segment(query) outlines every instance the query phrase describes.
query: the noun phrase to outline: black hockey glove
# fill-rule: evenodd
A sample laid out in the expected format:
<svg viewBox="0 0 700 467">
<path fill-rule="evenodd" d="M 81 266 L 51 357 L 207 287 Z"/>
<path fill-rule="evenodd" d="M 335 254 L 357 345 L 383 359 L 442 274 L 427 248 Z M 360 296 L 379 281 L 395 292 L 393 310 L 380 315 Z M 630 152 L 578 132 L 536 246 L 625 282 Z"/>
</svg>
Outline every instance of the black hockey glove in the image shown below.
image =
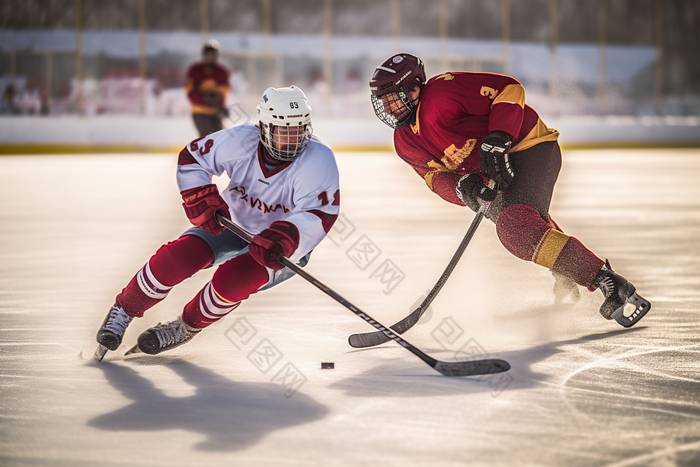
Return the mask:
<svg viewBox="0 0 700 467">
<path fill-rule="evenodd" d="M 219 92 L 211 91 L 209 92 L 204 92 L 202 96 L 202 98 L 205 104 L 209 106 L 218 106 L 221 99 Z"/>
<path fill-rule="evenodd" d="M 468 174 L 459 179 L 455 190 L 458 197 L 465 205 L 475 212 L 479 211 L 480 205 L 479 200 L 490 202 L 494 200 L 497 194 L 497 191 L 485 185 L 481 176 L 477 174 Z"/>
<path fill-rule="evenodd" d="M 509 152 L 511 145 L 510 136 L 506 133 L 502 131 L 493 131 L 483 138 L 480 153 L 480 164 L 482 173 L 495 182 L 498 190 L 505 190 L 513 180 L 515 176 L 514 172 L 509 160 Z"/>
<path fill-rule="evenodd" d="M 221 105 L 217 110 L 217 113 L 220 118 L 225 119 L 223 118 L 227 118 L 230 116 L 229 109 L 225 106 Z"/>
</svg>

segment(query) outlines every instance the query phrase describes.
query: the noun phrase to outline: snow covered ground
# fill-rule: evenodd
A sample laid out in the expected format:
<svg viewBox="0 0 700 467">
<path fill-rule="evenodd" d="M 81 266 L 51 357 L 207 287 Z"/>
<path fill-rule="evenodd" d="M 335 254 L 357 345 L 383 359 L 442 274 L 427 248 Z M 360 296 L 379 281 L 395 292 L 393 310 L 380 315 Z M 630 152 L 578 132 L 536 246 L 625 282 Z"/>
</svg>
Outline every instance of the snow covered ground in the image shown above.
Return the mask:
<svg viewBox="0 0 700 467">
<path fill-rule="evenodd" d="M 160 321 L 172 319 L 212 275 L 206 270 L 176 288 L 166 300 L 130 326 L 122 348 L 97 365 L 92 360 L 95 333 L 117 293 L 158 247 L 188 227 L 174 179 L 175 154 L 1 157 L 0 166 L 0 466 L 314 466 L 395 465 L 410 466 L 515 465 L 580 466 L 700 465 L 700 185 L 699 150 L 657 150 L 567 151 L 551 212 L 560 225 L 629 278 L 654 307 L 638 326 L 627 330 L 597 314 L 603 296 L 582 291 L 581 301 L 554 307 L 551 276 L 548 271 L 510 256 L 497 241 L 493 224 L 484 221 L 456 270 L 419 325 L 405 335 L 409 341 L 442 361 L 492 356 L 508 360 L 513 368 L 505 374 L 474 378 L 445 378 L 393 342 L 370 350 L 354 350 L 347 343 L 347 335 L 373 329 L 298 277 L 252 298 L 229 317 L 206 330 L 187 345 L 159 357 L 122 357 L 141 331 Z M 413 310 L 438 278 L 472 219 L 472 213 L 440 201 L 406 165 L 389 153 L 340 153 L 343 215 L 306 269 L 384 324 L 391 324 Z M 335 370 L 321 370 L 321 362 L 335 362 Z"/>
</svg>

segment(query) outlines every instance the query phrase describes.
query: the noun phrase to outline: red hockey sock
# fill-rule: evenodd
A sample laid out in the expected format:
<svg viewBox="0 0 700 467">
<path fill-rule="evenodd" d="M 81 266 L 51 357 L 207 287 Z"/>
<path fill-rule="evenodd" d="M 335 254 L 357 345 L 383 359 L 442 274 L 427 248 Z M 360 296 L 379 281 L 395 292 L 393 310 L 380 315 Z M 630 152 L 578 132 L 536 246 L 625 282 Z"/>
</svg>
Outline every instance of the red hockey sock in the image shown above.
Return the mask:
<svg viewBox="0 0 700 467">
<path fill-rule="evenodd" d="M 605 263 L 588 249 L 577 238 L 571 237 L 562 249 L 552 269 L 554 271 L 568 277 L 578 284 L 587 288 L 591 291 L 597 290 L 593 283 L 594 279 Z"/>
<path fill-rule="evenodd" d="M 258 263 L 247 253 L 230 260 L 219 267 L 211 280 L 185 307 L 183 313 L 183 320 L 189 326 L 195 328 L 204 328 L 224 317 L 232 311 L 243 301 L 269 281 L 267 269 Z"/>
<path fill-rule="evenodd" d="M 569 278 L 580 285 L 590 288 L 597 273 L 605 263 L 589 250 L 577 239 L 568 235 L 553 227 L 551 223 L 544 220 L 534 208 L 523 204 L 507 206 L 499 216 L 496 223 L 497 233 L 503 245 L 514 255 L 524 260 L 535 262 Z"/>
<path fill-rule="evenodd" d="M 145 311 L 164 299 L 173 287 L 213 262 L 213 252 L 207 243 L 199 237 L 188 235 L 163 245 L 138 273 L 133 277 L 129 283 L 115 299 L 122 306 L 127 314 L 134 317 L 142 317 Z"/>
</svg>

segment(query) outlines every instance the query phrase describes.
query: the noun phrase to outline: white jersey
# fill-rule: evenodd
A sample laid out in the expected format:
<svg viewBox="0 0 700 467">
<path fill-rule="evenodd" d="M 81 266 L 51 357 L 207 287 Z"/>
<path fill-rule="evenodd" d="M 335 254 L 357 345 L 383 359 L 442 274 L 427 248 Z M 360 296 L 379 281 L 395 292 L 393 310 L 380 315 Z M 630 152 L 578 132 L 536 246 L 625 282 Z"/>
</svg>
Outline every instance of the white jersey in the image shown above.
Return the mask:
<svg viewBox="0 0 700 467">
<path fill-rule="evenodd" d="M 256 234 L 269 227 L 271 223 L 282 220 L 293 223 L 297 227 L 300 236 L 298 249 L 289 257 L 294 263 L 318 245 L 330 229 L 339 213 L 340 196 L 338 170 L 333 152 L 329 146 L 314 135 L 306 146 L 293 161 L 268 169 L 263 162 L 258 128 L 252 124 L 244 124 L 236 127 L 219 131 L 193 141 L 181 153 L 177 173 L 177 179 L 180 191 L 210 184 L 213 175 L 221 175 L 225 172 L 231 178 L 228 187 L 221 195 L 228 205 L 232 221 L 251 233 Z"/>
</svg>

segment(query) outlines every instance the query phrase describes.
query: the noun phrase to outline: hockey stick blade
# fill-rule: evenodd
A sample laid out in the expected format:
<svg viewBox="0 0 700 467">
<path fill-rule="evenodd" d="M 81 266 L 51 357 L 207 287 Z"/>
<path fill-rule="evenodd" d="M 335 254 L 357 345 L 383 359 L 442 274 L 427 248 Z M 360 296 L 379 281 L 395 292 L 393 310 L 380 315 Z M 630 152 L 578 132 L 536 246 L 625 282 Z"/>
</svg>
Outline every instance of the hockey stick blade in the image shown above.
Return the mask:
<svg viewBox="0 0 700 467">
<path fill-rule="evenodd" d="M 94 354 L 94 358 L 97 362 L 101 362 L 109 349 L 106 347 L 100 344 L 98 344 L 98 346 Z"/>
<path fill-rule="evenodd" d="M 448 362 L 436 361 L 435 370 L 446 376 L 471 376 L 493 374 L 507 371 L 510 369 L 510 365 L 507 361 L 499 359 L 488 359 L 484 360 L 459 362 Z"/>
<path fill-rule="evenodd" d="M 442 362 L 435 359 L 411 344 L 400 336 L 372 318 L 340 295 L 284 256 L 280 254 L 278 261 L 343 306 L 348 309 L 401 346 L 415 355 L 437 371 L 446 376 L 469 376 L 498 373 L 509 370 L 510 366 L 507 362 L 500 360 L 488 360 L 461 362 Z M 251 235 L 223 216 L 216 216 L 219 223 L 245 241 L 250 243 L 252 239 Z"/>
<path fill-rule="evenodd" d="M 490 202 L 484 202 L 476 214 L 459 246 L 438 281 L 420 306 L 410 314 L 398 322 L 391 326 L 392 330 L 400 334 L 404 333 L 413 327 L 419 320 L 426 311 L 445 283 L 453 271 L 484 217 Z M 349 336 L 348 341 L 351 346 L 355 348 L 363 348 L 376 346 L 391 341 L 384 333 L 378 331 L 373 332 L 356 334 Z"/>
<path fill-rule="evenodd" d="M 376 346 L 390 341 L 391 339 L 379 330 L 374 332 L 353 334 L 348 339 L 349 344 L 355 348 L 363 348 Z M 406 317 L 389 328 L 399 334 L 403 334 L 414 326 L 419 320 L 428 308 L 419 307 Z"/>
</svg>

